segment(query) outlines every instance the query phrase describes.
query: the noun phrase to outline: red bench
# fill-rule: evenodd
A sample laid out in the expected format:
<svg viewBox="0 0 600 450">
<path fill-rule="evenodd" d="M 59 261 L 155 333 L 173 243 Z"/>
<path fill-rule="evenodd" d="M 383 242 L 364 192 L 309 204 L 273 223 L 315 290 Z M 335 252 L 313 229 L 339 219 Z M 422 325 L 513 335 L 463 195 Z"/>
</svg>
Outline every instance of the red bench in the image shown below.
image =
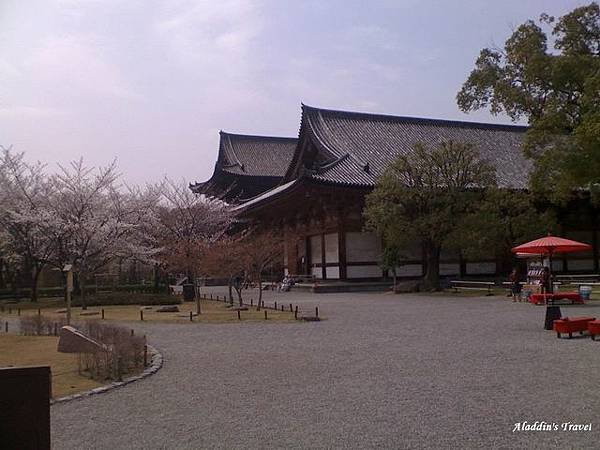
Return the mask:
<svg viewBox="0 0 600 450">
<path fill-rule="evenodd" d="M 531 294 L 529 297 L 529 301 L 537 305 L 541 304 L 545 304 L 547 302 L 550 304 L 557 300 L 570 300 L 572 304 L 585 304 L 580 294 L 576 292 L 558 292 L 551 294 Z"/>
<path fill-rule="evenodd" d="M 566 317 L 561 319 L 554 321 L 553 326 L 554 331 L 557 333 L 557 337 L 560 338 L 562 334 L 567 333 L 571 339 L 572 337 L 572 333 L 577 332 L 583 333 L 583 332 L 588 330 L 588 325 L 590 321 L 595 321 L 595 317 L 574 317 L 570 318 Z"/>
<path fill-rule="evenodd" d="M 594 320 L 589 322 L 588 323 L 588 331 L 590 335 L 592 340 L 595 340 L 595 336 L 600 334 L 600 320 Z"/>
</svg>

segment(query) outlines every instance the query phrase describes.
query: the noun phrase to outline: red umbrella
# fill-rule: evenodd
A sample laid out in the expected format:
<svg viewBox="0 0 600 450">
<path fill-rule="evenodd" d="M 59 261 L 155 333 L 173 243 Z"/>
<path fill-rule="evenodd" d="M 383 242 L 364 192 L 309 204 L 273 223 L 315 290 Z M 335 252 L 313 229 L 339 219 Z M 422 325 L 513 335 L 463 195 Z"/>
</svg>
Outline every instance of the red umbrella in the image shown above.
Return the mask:
<svg viewBox="0 0 600 450">
<path fill-rule="evenodd" d="M 532 254 L 544 256 L 548 256 L 550 264 L 552 268 L 552 256 L 556 253 L 567 253 L 591 250 L 592 246 L 588 244 L 549 235 L 547 236 L 512 248 L 512 252 L 519 254 Z"/>
<path fill-rule="evenodd" d="M 591 250 L 592 246 L 588 244 L 549 235 L 545 237 L 523 244 L 513 248 L 511 252 L 518 253 L 522 253 L 542 255 L 547 255 L 551 257 L 554 253 L 568 253 L 582 251 Z"/>
</svg>

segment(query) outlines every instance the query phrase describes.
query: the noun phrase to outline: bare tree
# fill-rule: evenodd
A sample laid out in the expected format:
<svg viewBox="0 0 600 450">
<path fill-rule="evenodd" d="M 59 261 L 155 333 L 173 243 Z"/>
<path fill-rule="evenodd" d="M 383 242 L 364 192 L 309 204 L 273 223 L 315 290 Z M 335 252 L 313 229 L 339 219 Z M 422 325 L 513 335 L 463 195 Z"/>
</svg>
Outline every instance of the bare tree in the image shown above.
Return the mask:
<svg viewBox="0 0 600 450">
<path fill-rule="evenodd" d="M 219 277 L 225 277 L 228 281 L 228 295 L 230 303 L 233 304 L 233 291 L 235 289 L 240 305 L 243 303 L 242 296 L 242 289 L 243 281 L 247 267 L 247 262 L 246 257 L 240 237 L 226 236 L 221 236 L 223 237 L 206 248 L 202 258 L 199 262 L 201 274 L 202 273 L 208 276 Z"/>
<path fill-rule="evenodd" d="M 221 201 L 210 199 L 193 193 L 184 181 L 178 183 L 166 178 L 160 188 L 162 200 L 159 210 L 160 225 L 158 229 L 157 239 L 162 243 L 161 260 L 172 270 L 184 271 L 190 281 L 196 287 L 196 278 L 198 274 L 198 263 L 204 256 L 209 246 L 224 234 L 231 224 L 232 220 L 232 215 L 227 205 Z M 201 306 L 197 301 L 198 314 Z"/>
<path fill-rule="evenodd" d="M 272 231 L 267 231 L 253 230 L 246 233 L 241 242 L 241 250 L 247 271 L 252 280 L 256 281 L 259 289 L 259 302 L 262 301 L 263 280 L 264 272 L 281 261 L 283 252 L 283 241 L 281 235 Z"/>
</svg>

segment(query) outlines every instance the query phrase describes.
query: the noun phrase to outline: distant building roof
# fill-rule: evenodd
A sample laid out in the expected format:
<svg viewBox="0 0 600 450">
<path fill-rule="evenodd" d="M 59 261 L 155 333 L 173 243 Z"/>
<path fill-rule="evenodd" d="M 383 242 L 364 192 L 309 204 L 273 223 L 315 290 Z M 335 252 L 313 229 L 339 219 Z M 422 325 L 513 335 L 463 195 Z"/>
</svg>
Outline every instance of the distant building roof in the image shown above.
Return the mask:
<svg viewBox="0 0 600 450">
<path fill-rule="evenodd" d="M 481 156 L 496 168 L 498 184 L 502 187 L 525 188 L 532 165 L 522 154 L 521 147 L 523 135 L 527 128 L 523 126 L 503 125 L 458 121 L 404 117 L 323 109 L 303 105 L 299 142 L 295 154 L 282 183 L 304 176 L 320 182 L 369 188 L 374 186 L 376 179 L 397 155 L 410 153 L 418 142 L 428 146 L 435 146 L 444 141 L 450 141 L 473 144 L 480 152 Z"/>
<path fill-rule="evenodd" d="M 297 138 L 257 136 L 227 133 L 221 131 L 218 157 L 213 174 L 208 181 L 189 185 L 193 192 L 221 198 L 227 201 L 241 201 L 257 195 L 279 184 L 293 157 L 297 142 Z"/>
</svg>

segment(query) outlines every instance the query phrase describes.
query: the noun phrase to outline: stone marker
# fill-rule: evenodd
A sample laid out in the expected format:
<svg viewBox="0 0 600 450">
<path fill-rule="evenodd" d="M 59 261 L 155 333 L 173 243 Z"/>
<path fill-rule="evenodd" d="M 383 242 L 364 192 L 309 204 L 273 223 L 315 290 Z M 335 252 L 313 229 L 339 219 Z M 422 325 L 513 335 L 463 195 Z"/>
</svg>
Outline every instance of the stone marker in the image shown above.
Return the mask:
<svg viewBox="0 0 600 450">
<path fill-rule="evenodd" d="M 316 316 L 303 316 L 301 319 L 301 320 L 309 322 L 318 321 L 320 321 L 320 318 Z"/>
<path fill-rule="evenodd" d="M 94 353 L 106 350 L 106 346 L 82 333 L 81 331 L 71 326 L 63 326 L 60 331 L 58 346 L 58 352 L 67 353 Z"/>
<path fill-rule="evenodd" d="M 155 311 L 160 313 L 163 312 L 179 312 L 179 310 L 178 306 L 174 305 L 163 305 L 165 306 L 161 306 L 155 310 Z"/>
</svg>

